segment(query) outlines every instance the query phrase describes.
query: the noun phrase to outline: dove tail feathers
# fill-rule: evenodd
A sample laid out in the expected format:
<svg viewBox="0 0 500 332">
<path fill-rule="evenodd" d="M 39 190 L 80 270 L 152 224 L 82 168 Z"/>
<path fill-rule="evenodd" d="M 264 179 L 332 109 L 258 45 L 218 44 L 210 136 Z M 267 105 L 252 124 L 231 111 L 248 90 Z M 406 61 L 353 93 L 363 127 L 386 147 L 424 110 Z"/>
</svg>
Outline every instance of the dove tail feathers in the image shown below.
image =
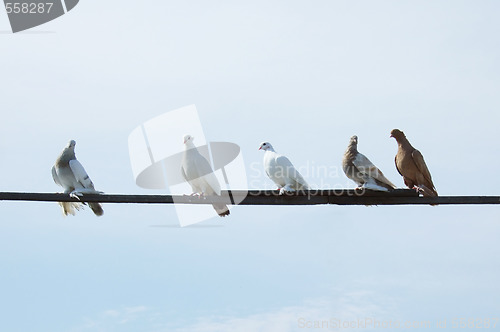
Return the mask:
<svg viewBox="0 0 500 332">
<path fill-rule="evenodd" d="M 423 194 L 424 197 L 437 197 L 438 195 L 437 190 L 436 192 L 435 188 L 430 189 L 426 186 L 424 185 L 416 186 L 419 193 Z M 436 206 L 439 204 L 429 204 L 432 206 Z"/>
<path fill-rule="evenodd" d="M 420 185 L 418 186 L 417 187 L 419 192 L 423 194 L 423 196 L 430 197 L 437 197 L 438 195 L 437 191 L 433 188 L 431 188 L 431 189 L 424 185 Z"/>
<path fill-rule="evenodd" d="M 87 203 L 92 210 L 96 216 L 101 216 L 105 213 L 104 212 L 101 205 L 98 203 L 92 202 Z"/>
<path fill-rule="evenodd" d="M 215 210 L 220 217 L 224 217 L 229 215 L 230 213 L 230 212 L 227 206 L 223 204 L 213 204 L 213 206 Z"/>
<path fill-rule="evenodd" d="M 57 203 L 61 206 L 64 216 L 68 216 L 70 214 L 74 216 L 75 216 L 76 212 L 77 211 L 83 208 L 83 206 L 81 203 L 75 202 L 59 202 Z"/>
<path fill-rule="evenodd" d="M 375 179 L 376 184 L 380 186 L 385 188 L 390 191 L 396 189 L 396 186 L 392 184 L 388 179 L 387 182 L 383 182 L 377 179 Z"/>
</svg>

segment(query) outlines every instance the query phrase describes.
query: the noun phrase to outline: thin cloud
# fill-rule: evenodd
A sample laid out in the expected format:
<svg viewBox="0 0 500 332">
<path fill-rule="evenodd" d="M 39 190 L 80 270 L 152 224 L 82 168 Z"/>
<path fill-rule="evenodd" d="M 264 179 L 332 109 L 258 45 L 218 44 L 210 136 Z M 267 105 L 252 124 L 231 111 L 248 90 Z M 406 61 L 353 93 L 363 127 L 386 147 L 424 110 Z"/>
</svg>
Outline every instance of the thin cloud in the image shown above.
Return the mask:
<svg viewBox="0 0 500 332">
<path fill-rule="evenodd" d="M 248 315 L 237 316 L 233 315 L 221 315 L 203 316 L 190 320 L 194 323 L 184 326 L 172 325 L 167 318 L 166 313 L 158 308 L 151 308 L 144 306 L 125 307 L 120 309 L 111 309 L 99 314 L 97 318 L 86 320 L 85 325 L 74 331 L 103 331 L 108 330 L 133 331 L 136 326 L 141 326 L 141 331 L 164 332 L 245 332 L 249 331 L 274 332 L 304 331 L 304 324 L 313 324 L 317 322 L 327 324 L 323 330 L 337 331 L 332 323 L 335 319 L 345 321 L 363 320 L 367 318 L 373 318 L 381 320 L 394 315 L 397 307 L 397 299 L 391 298 L 379 293 L 362 289 L 351 290 L 335 288 L 330 290 L 329 294 L 322 297 L 308 299 L 299 305 L 282 307 L 271 311 Z M 357 331 L 362 329 L 350 328 L 349 331 Z M 372 329 L 368 326 L 361 330 Z"/>
<path fill-rule="evenodd" d="M 384 299 L 385 304 L 393 302 L 379 294 L 369 291 L 351 291 L 341 293 L 335 292 L 328 297 L 307 300 L 302 305 L 283 307 L 270 312 L 240 317 L 229 317 L 217 316 L 199 318 L 196 323 L 182 328 L 172 329 L 176 332 L 242 332 L 246 331 L 275 332 L 303 331 L 306 324 L 323 323 L 323 330 L 337 330 L 331 322 L 336 319 L 346 320 L 350 321 L 372 317 L 385 317 L 388 313 L 387 308 L 381 307 L 374 299 Z M 359 329 L 353 328 L 349 331 L 356 331 Z M 170 328 L 163 331 L 173 331 Z M 392 305 L 389 306 L 392 311 Z M 366 330 L 371 328 L 362 328 Z"/>
</svg>

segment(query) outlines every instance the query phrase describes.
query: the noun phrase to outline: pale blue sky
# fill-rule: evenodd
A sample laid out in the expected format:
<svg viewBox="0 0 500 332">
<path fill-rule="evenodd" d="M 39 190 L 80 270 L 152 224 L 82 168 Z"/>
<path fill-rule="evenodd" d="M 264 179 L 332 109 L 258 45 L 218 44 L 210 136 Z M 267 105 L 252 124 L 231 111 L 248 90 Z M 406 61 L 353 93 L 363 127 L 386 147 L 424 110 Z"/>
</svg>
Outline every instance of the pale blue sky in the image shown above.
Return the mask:
<svg viewBox="0 0 500 332">
<path fill-rule="evenodd" d="M 195 103 L 208 141 L 233 141 L 241 146 L 250 181 L 253 165 L 262 163 L 261 141 L 268 140 L 298 167 L 308 163 L 338 167 L 350 136 L 359 135 L 359 148 L 398 186 L 404 185 L 393 164 L 397 144 L 389 137 L 390 129 L 400 128 L 424 155 L 440 195 L 499 195 L 500 181 L 493 168 L 500 163 L 498 144 L 500 69 L 498 1 L 215 1 L 82 1 L 69 14 L 25 33 L 10 35 L 7 15 L 0 10 L 0 31 L 2 120 L 0 124 L 0 191 L 60 192 L 51 177 L 50 167 L 69 139 L 77 140 L 76 152 L 98 189 L 110 193 L 162 193 L 135 187 L 129 160 L 127 141 L 129 133 L 142 123 L 165 112 Z M 383 206 L 235 207 L 227 219 L 214 218 L 195 227 L 179 228 L 173 206 L 105 204 L 102 219 L 87 210 L 64 219 L 56 203 L 1 202 L 0 261 L 0 331 L 301 331 L 297 320 L 362 319 L 368 316 L 380 320 L 428 320 L 435 324 L 438 319 L 500 317 L 499 206 Z M 326 180 L 333 185 L 354 187 L 342 174 Z M 269 187 L 269 180 L 262 176 L 252 180 Z M 309 182 L 320 182 L 321 178 L 309 177 Z"/>
</svg>

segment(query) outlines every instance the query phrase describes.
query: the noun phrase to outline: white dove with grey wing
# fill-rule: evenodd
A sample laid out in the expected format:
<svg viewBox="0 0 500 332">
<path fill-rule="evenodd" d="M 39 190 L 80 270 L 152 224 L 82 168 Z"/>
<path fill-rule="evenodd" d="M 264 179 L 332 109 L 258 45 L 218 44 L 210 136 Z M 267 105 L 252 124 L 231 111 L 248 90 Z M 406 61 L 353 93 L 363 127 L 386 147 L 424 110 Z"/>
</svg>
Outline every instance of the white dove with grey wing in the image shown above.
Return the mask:
<svg viewBox="0 0 500 332">
<path fill-rule="evenodd" d="M 276 153 L 272 145 L 268 142 L 262 142 L 258 150 L 265 150 L 264 159 L 264 168 L 268 176 L 278 187 L 280 194 L 284 194 L 284 192 L 293 192 L 297 190 L 305 190 L 309 189 L 309 185 L 302 176 L 296 169 L 287 157 Z"/>
<path fill-rule="evenodd" d="M 76 197 L 81 196 L 86 193 L 101 193 L 95 190 L 94 185 L 87 173 L 81 164 L 76 158 L 74 149 L 75 149 L 76 144 L 75 140 L 71 140 L 57 159 L 54 166 L 52 168 L 52 175 L 55 183 L 64 188 L 64 192 Z M 79 210 L 82 206 L 82 203 L 74 202 L 59 202 L 65 215 L 71 214 L 75 216 L 75 210 Z M 96 202 L 89 202 L 88 205 L 97 216 L 101 216 L 104 213 L 101 205 Z"/>
</svg>

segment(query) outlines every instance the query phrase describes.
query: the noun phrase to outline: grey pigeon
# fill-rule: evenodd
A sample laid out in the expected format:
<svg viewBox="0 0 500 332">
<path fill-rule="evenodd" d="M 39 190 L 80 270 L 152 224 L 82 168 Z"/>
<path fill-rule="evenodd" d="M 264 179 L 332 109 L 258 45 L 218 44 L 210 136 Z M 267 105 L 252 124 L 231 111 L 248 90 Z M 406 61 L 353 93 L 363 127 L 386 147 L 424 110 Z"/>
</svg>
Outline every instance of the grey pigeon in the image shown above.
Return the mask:
<svg viewBox="0 0 500 332">
<path fill-rule="evenodd" d="M 347 177 L 359 185 L 357 187 L 381 191 L 388 191 L 396 188 L 396 186 L 385 177 L 381 170 L 376 167 L 367 157 L 357 151 L 358 140 L 358 136 L 352 136 L 343 157 L 342 164 L 343 170 Z"/>
<path fill-rule="evenodd" d="M 272 145 L 268 142 L 263 142 L 258 149 L 265 151 L 263 163 L 265 171 L 269 178 L 278 186 L 278 190 L 280 190 L 280 194 L 284 194 L 286 192 L 293 192 L 297 190 L 305 190 L 309 189 L 309 185 L 302 176 L 296 169 L 287 157 L 276 153 Z"/>
<path fill-rule="evenodd" d="M 69 194 L 74 197 L 81 196 L 86 193 L 101 193 L 95 190 L 94 185 L 82 165 L 76 158 L 74 149 L 76 144 L 75 140 L 71 140 L 57 159 L 54 166 L 52 168 L 52 175 L 55 183 L 64 188 L 64 192 Z M 75 215 L 75 210 L 79 210 L 84 203 L 74 202 L 59 202 L 63 210 L 64 215 Z M 101 205 L 96 202 L 89 202 L 88 205 L 92 210 L 96 216 L 102 216 L 104 212 Z"/>
<path fill-rule="evenodd" d="M 184 135 L 184 141 L 185 149 L 182 160 L 181 167 L 181 172 L 183 177 L 190 185 L 193 191 L 193 194 L 213 196 L 220 196 L 221 192 L 221 187 L 209 163 L 205 157 L 201 155 L 194 144 L 194 138 L 190 135 Z M 212 204 L 214 209 L 220 217 L 224 217 L 230 214 L 228 207 L 222 203 Z"/>
<path fill-rule="evenodd" d="M 395 138 L 398 144 L 398 150 L 395 159 L 396 168 L 403 177 L 404 183 L 410 188 L 414 188 L 425 196 L 433 197 L 438 196 L 438 194 L 434 185 L 428 168 L 421 153 L 411 145 L 403 132 L 397 129 L 391 131 L 391 137 Z"/>
</svg>

